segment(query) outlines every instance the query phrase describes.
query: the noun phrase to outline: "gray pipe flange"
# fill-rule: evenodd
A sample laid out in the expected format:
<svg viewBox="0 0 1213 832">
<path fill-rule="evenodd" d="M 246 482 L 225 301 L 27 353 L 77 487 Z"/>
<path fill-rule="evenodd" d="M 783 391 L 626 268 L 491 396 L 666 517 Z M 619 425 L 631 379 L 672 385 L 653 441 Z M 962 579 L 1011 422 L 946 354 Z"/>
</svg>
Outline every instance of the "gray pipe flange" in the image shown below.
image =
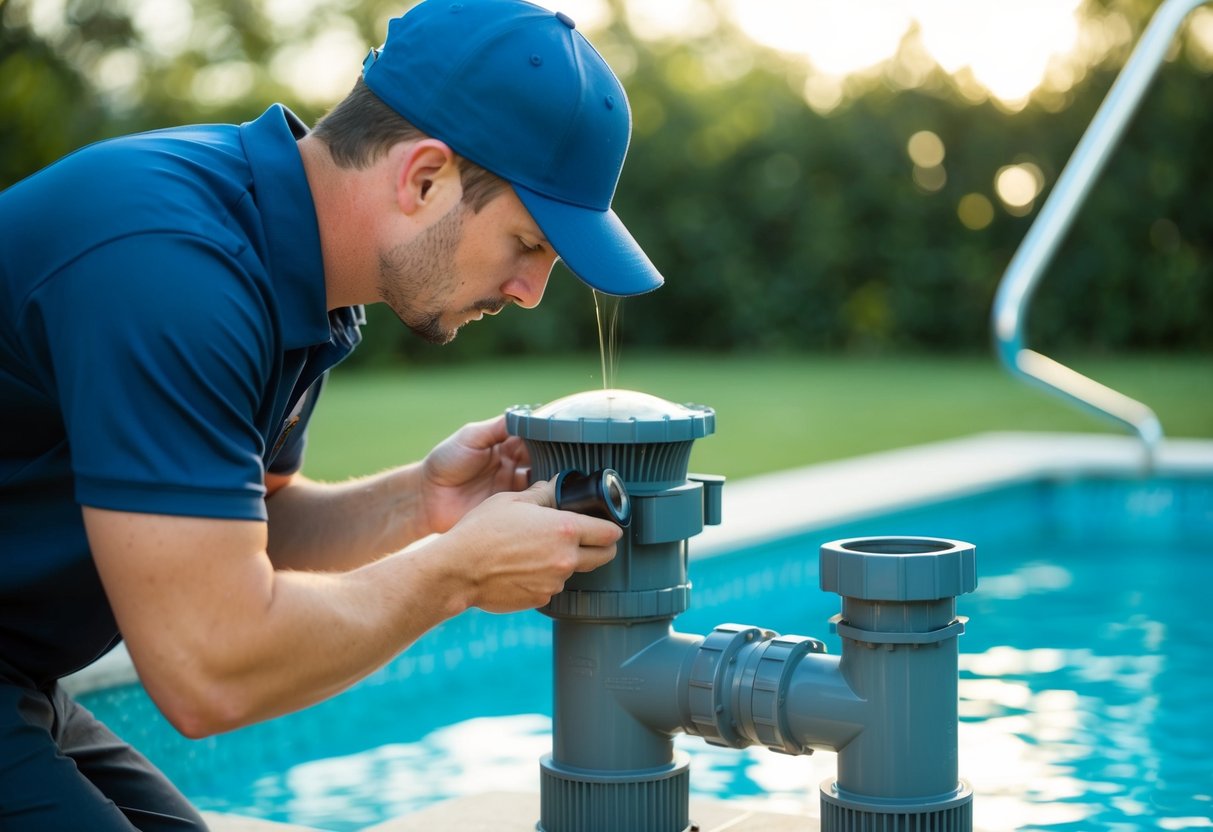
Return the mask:
<svg viewBox="0 0 1213 832">
<path fill-rule="evenodd" d="M 775 634 L 759 628 L 733 624 L 725 624 L 716 627 L 703 641 L 699 647 L 693 662 L 689 683 L 688 698 L 692 724 L 684 727 L 688 733 L 700 735 L 708 744 L 739 748 L 747 746 L 751 743 L 738 732 L 736 719 L 732 711 L 729 687 L 730 671 L 742 649 L 759 637 L 769 637 Z"/>
</svg>

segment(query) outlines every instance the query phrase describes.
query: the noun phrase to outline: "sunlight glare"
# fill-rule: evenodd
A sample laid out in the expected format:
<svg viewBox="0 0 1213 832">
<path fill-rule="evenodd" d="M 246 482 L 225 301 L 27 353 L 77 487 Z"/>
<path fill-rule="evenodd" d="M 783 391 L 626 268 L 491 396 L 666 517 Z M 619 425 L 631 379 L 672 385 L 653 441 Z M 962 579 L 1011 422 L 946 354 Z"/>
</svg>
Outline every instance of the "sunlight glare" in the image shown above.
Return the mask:
<svg viewBox="0 0 1213 832">
<path fill-rule="evenodd" d="M 1078 8 L 1083 0 L 970 0 L 962 4 L 952 0 L 728 0 L 724 8 L 739 28 L 758 43 L 806 59 L 819 72 L 842 77 L 882 64 L 897 55 L 903 43 L 920 42 L 922 50 L 946 72 L 954 75 L 967 68 L 980 88 L 1012 109 L 1019 108 L 1059 62 L 1074 52 L 1079 42 Z M 920 54 L 911 54 L 908 78 L 921 78 L 925 75 Z M 817 90 L 817 108 L 830 97 Z M 916 23 L 919 38 L 905 38 Z"/>
<path fill-rule="evenodd" d="M 44 37 L 53 37 L 61 35 L 65 29 L 66 13 L 66 0 L 32 0 L 27 11 L 29 23 L 37 34 Z"/>
<path fill-rule="evenodd" d="M 132 4 L 131 11 L 133 24 L 145 43 L 155 52 L 162 56 L 173 56 L 182 52 L 188 43 L 194 23 L 194 12 L 190 3 L 185 0 L 161 0 L 155 3 Z"/>
<path fill-rule="evenodd" d="M 1043 188 L 1043 173 L 1038 166 L 1029 162 L 1001 167 L 995 175 L 995 191 L 1010 213 L 1021 216 L 1029 212 L 1036 198 Z"/>
<path fill-rule="evenodd" d="M 1021 104 L 1044 79 L 1053 59 L 1073 51 L 1078 41 L 1077 8 L 1082 0 L 971 0 L 963 4 L 950 0 L 918 0 L 916 15 L 924 45 L 946 72 L 954 73 L 967 66 L 979 82 L 1003 103 Z"/>
<path fill-rule="evenodd" d="M 367 49 L 363 39 L 348 21 L 336 19 L 333 24 L 311 40 L 289 45 L 277 53 L 270 63 L 271 72 L 278 81 L 288 85 L 301 99 L 316 105 L 333 104 L 349 91 Z"/>
<path fill-rule="evenodd" d="M 701 36 L 709 32 L 716 26 L 718 21 L 713 7 L 704 0 L 666 0 L 656 3 L 646 0 L 627 0 L 626 13 L 630 28 L 640 38 L 646 40 L 659 40 L 669 38 L 687 39 Z"/>
<path fill-rule="evenodd" d="M 945 157 L 945 147 L 939 136 L 930 130 L 923 130 L 915 133 L 911 136 L 907 144 L 907 152 L 914 164 L 926 168 L 936 167 L 942 164 Z"/>
<path fill-rule="evenodd" d="M 1206 829 L 1213 829 L 1213 819 L 1206 817 L 1178 817 L 1174 818 L 1163 818 L 1159 820 L 1159 828 L 1171 832 L 1171 830 Z"/>
<path fill-rule="evenodd" d="M 907 142 L 907 153 L 913 163 L 912 178 L 917 186 L 927 192 L 936 192 L 942 189 L 947 181 L 947 175 L 942 163 L 946 155 L 945 147 L 940 137 L 930 130 L 920 130 L 912 135 Z"/>
<path fill-rule="evenodd" d="M 819 74 L 812 74 L 805 80 L 804 93 L 805 99 L 812 109 L 823 114 L 829 113 L 841 104 L 844 97 L 844 91 L 841 79 L 833 75 Z"/>
<path fill-rule="evenodd" d="M 129 99 L 138 83 L 143 70 L 143 65 L 137 52 L 131 49 L 121 48 L 109 51 L 100 58 L 94 70 L 94 76 L 99 91 L 112 97 L 118 101 Z"/>
<path fill-rule="evenodd" d="M 333 7 L 331 0 L 262 0 L 262 11 L 279 36 L 284 40 L 306 31 L 306 27 L 319 15 Z"/>
<path fill-rule="evenodd" d="M 804 98 L 817 112 L 831 112 L 846 98 L 848 76 L 884 66 L 888 83 L 904 89 L 923 84 L 934 65 L 955 77 L 962 95 L 975 102 L 991 97 L 1008 109 L 1020 109 L 1038 87 L 1062 92 L 1082 78 L 1086 66 L 1102 58 L 1108 50 L 1132 36 L 1131 26 L 1114 10 L 1080 23 L 1081 0 L 812 0 L 623 0 L 617 5 L 607 0 L 538 0 L 542 6 L 567 13 L 585 33 L 606 29 L 616 9 L 621 7 L 631 30 L 642 40 L 693 39 L 713 32 L 724 17 L 757 43 L 801 59 L 814 69 L 805 83 Z M 351 33 L 344 28 L 346 0 L 260 0 L 260 8 L 279 35 L 304 34 L 320 16 L 331 17 L 337 26 L 327 25 L 309 42 L 286 45 L 274 60 L 273 74 L 311 103 L 326 103 L 345 93 L 349 74 L 335 67 L 367 47 L 361 42 L 354 51 Z M 123 0 L 143 41 L 161 56 L 178 55 L 198 39 L 199 14 L 188 0 Z M 1193 62 L 1213 71 L 1213 9 L 1198 9 L 1190 19 L 1185 36 Z M 68 0 L 29 0 L 29 18 L 36 31 L 46 34 L 63 30 Z M 749 64 L 723 57 L 717 62 L 721 77 L 744 73 Z M 238 90 L 243 82 L 225 85 Z"/>
<path fill-rule="evenodd" d="M 743 31 L 759 43 L 783 51 L 804 56 L 820 71 L 838 76 L 844 76 L 881 63 L 895 53 L 912 20 L 904 0 L 732 0 L 727 6 L 730 16 Z"/>
<path fill-rule="evenodd" d="M 970 230 L 981 230 L 990 225 L 994 216 L 993 206 L 987 197 L 979 193 L 973 193 L 965 194 L 959 201 L 957 211 L 958 217 L 963 225 Z"/>
<path fill-rule="evenodd" d="M 912 172 L 912 178 L 916 185 L 927 192 L 937 192 L 945 186 L 947 181 L 946 169 L 941 165 L 926 167 L 915 165 Z"/>
<path fill-rule="evenodd" d="M 1202 7 L 1193 12 L 1188 21 L 1188 41 L 1193 61 L 1205 72 L 1213 71 L 1213 9 Z"/>
<path fill-rule="evenodd" d="M 236 100 L 249 93 L 253 88 L 255 80 L 254 67 L 247 61 L 234 60 L 210 64 L 199 69 L 191 84 L 191 94 L 199 103 L 209 106 L 221 106 Z"/>
<path fill-rule="evenodd" d="M 995 646 L 982 653 L 965 653 L 960 658 L 961 670 L 980 676 L 996 677 L 1029 674 L 1046 674 L 1055 672 L 1066 666 L 1068 659 L 1065 651 L 1052 648 L 1039 648 L 1027 650 L 1006 646 Z"/>
<path fill-rule="evenodd" d="M 970 693 L 965 680 L 960 680 L 962 710 L 991 715 L 979 721 L 963 720 L 959 726 L 959 753 L 966 780 L 982 797 L 974 803 L 974 827 L 988 832 L 1008 832 L 1060 823 L 1082 824 L 1097 808 L 1076 802 L 1043 804 L 1037 799 L 1040 794 L 1079 793 L 1080 788 L 1052 745 L 1043 745 L 1034 739 L 1032 719 L 1023 715 L 994 716 L 1005 711 L 995 703 L 986 703 L 980 707 L 964 709 Z M 1035 706 L 1038 697 L 1031 697 L 1025 706 L 1030 709 Z"/>
</svg>

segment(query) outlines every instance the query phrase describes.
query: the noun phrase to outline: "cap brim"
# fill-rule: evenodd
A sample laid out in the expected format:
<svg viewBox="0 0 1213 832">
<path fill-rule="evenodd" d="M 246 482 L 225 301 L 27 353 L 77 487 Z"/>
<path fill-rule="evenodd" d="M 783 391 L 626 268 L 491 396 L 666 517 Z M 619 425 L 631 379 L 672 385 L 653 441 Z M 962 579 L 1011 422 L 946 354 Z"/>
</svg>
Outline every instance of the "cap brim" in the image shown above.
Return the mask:
<svg viewBox="0 0 1213 832">
<path fill-rule="evenodd" d="M 612 210 L 602 211 L 577 206 L 545 197 L 520 185 L 513 184 L 514 190 L 555 251 L 573 274 L 593 288 L 610 295 L 627 296 L 643 294 L 659 288 L 664 282 L 663 277 Z"/>
</svg>

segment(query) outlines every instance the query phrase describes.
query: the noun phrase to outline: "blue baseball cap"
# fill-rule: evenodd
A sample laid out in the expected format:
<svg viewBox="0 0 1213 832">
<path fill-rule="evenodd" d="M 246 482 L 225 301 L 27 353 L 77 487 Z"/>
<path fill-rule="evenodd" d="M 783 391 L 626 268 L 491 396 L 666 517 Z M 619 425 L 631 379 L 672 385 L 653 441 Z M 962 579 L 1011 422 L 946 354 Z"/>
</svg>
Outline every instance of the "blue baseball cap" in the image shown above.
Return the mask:
<svg viewBox="0 0 1213 832">
<path fill-rule="evenodd" d="M 637 295 L 661 287 L 664 279 L 610 207 L 630 140 L 631 118 L 627 97 L 615 74 L 567 16 L 520 0 L 425 0 L 389 23 L 384 46 L 371 50 L 364 64 L 363 81 L 380 99 L 423 132 L 448 144 L 455 152 L 509 182 L 558 255 L 575 275 L 593 288 L 612 295 Z"/>
</svg>

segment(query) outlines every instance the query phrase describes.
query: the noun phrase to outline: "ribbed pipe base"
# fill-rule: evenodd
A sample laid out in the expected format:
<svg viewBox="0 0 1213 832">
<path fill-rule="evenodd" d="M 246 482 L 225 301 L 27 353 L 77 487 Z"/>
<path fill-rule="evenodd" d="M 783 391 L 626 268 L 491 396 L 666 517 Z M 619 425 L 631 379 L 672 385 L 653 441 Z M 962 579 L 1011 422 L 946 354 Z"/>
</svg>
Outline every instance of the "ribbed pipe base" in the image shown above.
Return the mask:
<svg viewBox="0 0 1213 832">
<path fill-rule="evenodd" d="M 681 753 L 671 767 L 657 772 L 626 772 L 598 774 L 571 771 L 561 768 L 546 754 L 541 760 L 540 798 L 541 815 L 537 830 L 543 832 L 689 832 L 689 759 Z"/>
<path fill-rule="evenodd" d="M 909 800 L 884 800 L 866 799 L 856 795 L 841 796 L 835 781 L 828 781 L 821 786 L 821 832 L 972 832 L 972 789 L 961 781 L 955 794 L 926 802 L 916 802 Z"/>
</svg>

